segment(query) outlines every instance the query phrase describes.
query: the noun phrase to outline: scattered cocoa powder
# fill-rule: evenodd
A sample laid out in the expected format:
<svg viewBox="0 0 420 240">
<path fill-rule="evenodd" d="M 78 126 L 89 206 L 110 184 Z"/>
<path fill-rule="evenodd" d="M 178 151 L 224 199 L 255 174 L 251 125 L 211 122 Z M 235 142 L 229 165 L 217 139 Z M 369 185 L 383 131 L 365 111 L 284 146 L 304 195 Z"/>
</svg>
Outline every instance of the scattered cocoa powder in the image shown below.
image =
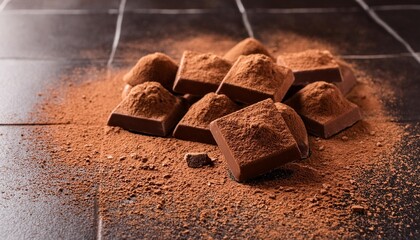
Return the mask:
<svg viewBox="0 0 420 240">
<path fill-rule="evenodd" d="M 95 196 L 89 194 L 99 182 L 99 215 L 103 224 L 103 234 L 109 238 L 152 238 L 158 235 L 163 238 L 252 238 L 359 238 L 369 231 L 364 225 L 355 225 L 361 218 L 371 222 L 390 210 L 384 208 L 368 209 L 365 215 L 354 215 L 350 206 L 357 205 L 369 207 L 371 200 L 362 198 L 364 191 L 368 191 L 360 177 L 360 173 L 402 162 L 398 157 L 390 164 L 391 154 L 399 148 L 398 143 L 406 130 L 396 123 L 383 108 L 380 96 L 392 97 L 392 92 L 383 85 L 374 84 L 369 73 L 357 71 L 358 83 L 346 97 L 362 108 L 364 119 L 352 127 L 327 140 L 309 136 L 309 143 L 313 153 L 308 159 L 289 164 L 278 170 L 247 184 L 239 184 L 229 178 L 223 159 L 217 147 L 205 144 L 135 134 L 116 128 L 104 127 L 111 110 L 120 102 L 123 84 L 121 80 L 127 69 L 107 73 L 93 69 L 87 69 L 64 77 L 66 79 L 85 78 L 84 83 L 66 84 L 52 89 L 50 99 L 41 106 L 43 110 L 40 115 L 53 122 L 57 120 L 70 124 L 54 127 L 35 128 L 33 132 L 34 146 L 44 149 L 52 158 L 45 163 L 44 174 L 36 181 L 61 188 L 75 197 L 73 203 L 86 210 L 86 203 Z M 207 152 L 215 161 L 214 168 L 189 169 L 183 160 L 184 154 L 192 152 Z M 71 139 L 71 151 L 67 152 L 69 139 Z M 376 227 L 378 234 L 384 231 Z M 60 96 L 61 101 L 52 101 Z M 395 219 L 403 219 L 396 214 Z M 385 172 L 378 171 L 381 177 Z M 383 147 L 377 147 L 379 141 Z M 57 194 L 58 191 L 45 194 Z"/>
</svg>

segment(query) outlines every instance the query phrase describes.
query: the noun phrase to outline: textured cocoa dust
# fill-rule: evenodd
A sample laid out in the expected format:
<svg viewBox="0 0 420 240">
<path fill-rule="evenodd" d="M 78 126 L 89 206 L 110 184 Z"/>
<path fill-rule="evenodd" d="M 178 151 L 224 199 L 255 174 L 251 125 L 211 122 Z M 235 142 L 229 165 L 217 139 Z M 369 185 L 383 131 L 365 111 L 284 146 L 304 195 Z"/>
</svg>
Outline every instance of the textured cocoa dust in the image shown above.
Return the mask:
<svg viewBox="0 0 420 240">
<path fill-rule="evenodd" d="M 356 107 L 356 106 L 345 98 L 340 94 L 340 90 L 334 85 L 330 83 L 324 82 L 314 82 L 306 86 L 288 100 L 287 99 L 287 104 L 293 108 L 301 115 L 322 123 L 325 123 Z"/>
<path fill-rule="evenodd" d="M 231 64 L 226 60 L 214 54 L 208 53 L 200 53 L 189 51 L 185 51 L 182 58 L 180 66 L 180 70 L 177 76 L 178 79 L 186 79 L 201 82 L 214 84 L 217 86 L 221 83 L 224 77 L 231 67 Z"/>
<path fill-rule="evenodd" d="M 150 118 L 155 119 L 164 119 L 168 114 L 172 112 L 175 107 L 179 104 L 180 100 L 163 87 L 160 83 L 156 82 L 145 82 L 134 87 L 129 93 L 127 97 L 123 99 L 116 112 L 131 115 L 138 117 Z"/>
<path fill-rule="evenodd" d="M 190 107 L 188 111 L 181 120 L 179 124 L 201 128 L 208 129 L 209 123 L 218 118 L 233 112 L 239 109 L 239 106 L 226 96 L 222 94 L 208 93 L 201 99 L 195 103 Z"/>
<path fill-rule="evenodd" d="M 278 57 L 278 61 L 286 63 L 285 65 L 295 71 L 313 69 L 337 68 L 339 68 L 338 64 L 334 59 L 332 55 L 327 51 L 319 50 L 309 50 L 302 52 L 285 54 Z"/>
<path fill-rule="evenodd" d="M 94 197 L 90 194 L 98 183 L 99 187 L 97 194 L 100 218 L 103 226 L 102 232 L 106 238 L 149 238 L 158 236 L 162 238 L 302 238 L 314 237 L 326 239 L 364 236 L 368 229 L 361 229 L 355 225 L 355 219 L 366 218 L 380 214 L 369 206 L 369 200 L 360 196 L 366 189 L 360 189 L 361 183 L 357 181 L 360 172 L 385 165 L 383 158 L 390 155 L 403 135 L 404 129 L 394 123 L 384 110 L 378 94 L 379 90 L 384 91 L 384 86 L 375 86 L 369 76 L 361 72 L 356 72 L 359 82 L 347 98 L 361 107 L 364 118 L 352 127 L 327 140 L 310 137 L 311 156 L 307 159 L 288 164 L 280 169 L 246 184 L 240 184 L 230 178 L 222 155 L 216 146 L 179 140 L 172 138 L 160 138 L 131 133 L 118 128 L 106 127 L 106 121 L 111 111 L 121 100 L 121 94 L 124 84 L 121 78 L 129 69 L 116 70 L 110 73 L 92 69 L 96 74 L 87 74 L 88 80 L 78 84 L 66 84 L 50 92 L 51 99 L 62 98 L 60 102 L 47 102 L 42 105 L 44 117 L 50 120 L 68 123 L 56 128 L 42 128 L 34 131 L 35 140 L 43 143 L 52 160 L 45 163 L 47 171 L 45 175 L 50 185 L 57 185 L 57 194 L 64 192 L 74 196 L 74 203 L 85 209 L 87 200 Z M 187 152 L 207 152 L 214 160 L 215 166 L 199 169 L 189 169 L 183 158 Z M 365 215 L 351 212 L 352 205 L 360 205 L 366 208 Z M 69 75 L 67 79 L 74 79 L 75 75 Z M 393 92 L 385 91 L 390 97 Z M 73 174 L 77 168 L 78 176 Z"/>
<path fill-rule="evenodd" d="M 292 74 L 291 70 L 287 68 L 278 65 L 270 58 L 265 55 L 261 54 L 255 54 L 251 55 L 245 56 L 240 56 L 226 76 L 222 83 L 226 83 L 257 90 L 267 93 L 272 93 L 281 86 L 287 82 L 286 79 L 290 79 Z"/>
</svg>

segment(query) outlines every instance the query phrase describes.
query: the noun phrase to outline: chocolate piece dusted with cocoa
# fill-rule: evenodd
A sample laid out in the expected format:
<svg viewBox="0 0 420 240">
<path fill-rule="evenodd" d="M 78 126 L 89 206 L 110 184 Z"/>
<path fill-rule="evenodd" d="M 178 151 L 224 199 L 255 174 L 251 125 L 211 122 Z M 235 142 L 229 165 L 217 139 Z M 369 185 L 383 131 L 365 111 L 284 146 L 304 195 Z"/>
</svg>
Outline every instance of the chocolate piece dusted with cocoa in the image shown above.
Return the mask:
<svg viewBox="0 0 420 240">
<path fill-rule="evenodd" d="M 297 144 L 293 136 L 283 118 L 271 99 L 267 99 L 220 118 L 210 123 L 210 129 L 219 147 L 227 162 L 228 166 L 236 180 L 241 181 L 250 179 L 273 170 L 288 162 L 300 159 L 301 155 Z"/>
<path fill-rule="evenodd" d="M 224 94 L 233 100 L 247 104 L 252 104 L 270 97 L 275 101 L 281 101 L 292 84 L 294 80 L 293 72 L 288 67 L 279 66 L 268 57 L 261 54 L 253 54 L 246 56 L 240 56 L 223 80 L 217 91 L 218 94 Z"/>
<path fill-rule="evenodd" d="M 309 133 L 325 138 L 328 138 L 346 128 L 351 126 L 361 119 L 361 114 L 358 106 L 347 100 L 336 86 L 330 83 L 321 81 L 312 83 L 306 86 L 298 92 L 285 103 L 292 107 L 302 118 Z"/>
<path fill-rule="evenodd" d="M 147 55 L 139 59 L 139 60 L 136 64 L 128 73 L 124 75 L 123 79 L 128 85 L 135 86 L 142 83 L 151 81 L 155 82 L 159 82 L 162 86 L 169 90 L 172 90 L 173 83 L 175 78 L 178 67 L 175 61 L 168 56 L 162 53 L 156 53 Z"/>
<path fill-rule="evenodd" d="M 186 110 L 183 102 L 168 91 L 158 82 L 145 82 L 145 83 L 135 86 L 128 95 L 113 111 L 108 121 L 108 126 L 117 126 L 127 130 L 142 133 L 159 136 L 166 136 L 173 128 L 182 117 Z"/>
<path fill-rule="evenodd" d="M 325 50 L 309 50 L 301 52 L 285 54 L 278 56 L 277 60 L 277 64 L 288 67 L 293 71 L 295 78 L 294 85 L 305 85 L 316 81 L 337 82 L 341 82 L 342 78 L 339 65 L 335 60 L 333 56 L 329 51 Z"/>
<path fill-rule="evenodd" d="M 264 47 L 262 43 L 257 40 L 253 38 L 246 38 L 237 44 L 227 52 L 223 57 L 229 61 L 234 62 L 242 55 L 261 54 L 263 54 L 275 60 L 275 58 L 271 56 L 271 55 L 268 50 Z"/>
<path fill-rule="evenodd" d="M 275 105 L 278 110 L 281 114 L 284 120 L 298 145 L 299 149 L 301 153 L 301 158 L 303 159 L 309 157 L 310 152 L 308 136 L 304 123 L 300 117 L 296 112 L 295 110 L 285 104 L 277 102 L 276 101 Z"/>
<path fill-rule="evenodd" d="M 236 104 L 225 95 L 220 95 L 213 93 L 209 93 L 200 100 L 193 104 L 174 130 L 173 136 L 176 138 L 186 140 L 205 143 L 212 144 L 216 144 L 212 135 L 209 128 L 209 124 L 214 120 L 221 117 L 231 113 L 239 109 L 239 106 Z"/>
<path fill-rule="evenodd" d="M 124 86 L 121 96 L 123 100 L 126 96 L 128 96 L 129 93 L 133 87 L 131 85 L 127 84 Z"/>
<path fill-rule="evenodd" d="M 337 63 L 339 64 L 342 77 L 342 82 L 336 82 L 334 83 L 344 95 L 347 95 L 357 83 L 357 80 L 353 71 L 350 65 L 343 61 L 336 59 Z"/>
<path fill-rule="evenodd" d="M 178 93 L 189 94 L 197 96 L 202 96 L 210 92 L 215 92 L 232 65 L 226 60 L 216 55 L 209 53 L 200 53 L 189 51 L 185 51 L 182 57 L 173 88 L 173 91 Z"/>
<path fill-rule="evenodd" d="M 188 167 L 193 168 L 200 168 L 206 166 L 212 166 L 213 164 L 212 160 L 211 159 L 208 155 L 207 153 L 187 153 L 184 157 L 185 161 L 186 160 Z"/>
</svg>

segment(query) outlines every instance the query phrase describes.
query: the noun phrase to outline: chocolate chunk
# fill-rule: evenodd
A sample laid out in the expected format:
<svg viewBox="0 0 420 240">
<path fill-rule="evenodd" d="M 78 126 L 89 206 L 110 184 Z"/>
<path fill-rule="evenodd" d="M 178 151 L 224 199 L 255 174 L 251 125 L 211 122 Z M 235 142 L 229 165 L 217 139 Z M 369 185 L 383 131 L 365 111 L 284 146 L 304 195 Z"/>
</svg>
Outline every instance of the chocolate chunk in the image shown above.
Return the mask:
<svg viewBox="0 0 420 240">
<path fill-rule="evenodd" d="M 175 138 L 192 141 L 205 143 L 212 144 L 216 144 L 210 131 L 209 126 L 210 122 L 218 118 L 233 112 L 239 109 L 238 105 L 237 105 L 225 95 L 218 95 L 214 93 L 209 93 L 200 100 L 191 106 L 189 110 L 178 124 L 174 131 L 173 135 Z"/>
<path fill-rule="evenodd" d="M 330 52 L 326 50 L 307 50 L 307 51 L 295 53 L 286 54 L 278 56 L 277 60 L 277 64 L 288 67 L 293 71 L 295 78 L 294 85 L 305 85 L 316 81 L 337 82 L 342 82 L 342 77 L 340 71 L 340 67 Z"/>
<path fill-rule="evenodd" d="M 361 114 L 358 106 L 352 103 L 346 99 L 335 85 L 321 81 L 312 83 L 306 86 L 288 100 L 287 99 L 286 104 L 292 107 L 302 118 L 309 133 L 325 138 L 328 138 L 346 128 L 351 126 L 361 119 Z"/>
<path fill-rule="evenodd" d="M 131 85 L 127 84 L 126 84 L 123 89 L 121 97 L 122 97 L 123 100 L 126 96 L 128 96 L 129 93 L 133 87 Z"/>
<path fill-rule="evenodd" d="M 291 70 L 285 67 L 279 66 L 272 61 L 269 57 L 261 54 L 252 54 L 254 55 L 240 56 L 234 64 L 223 80 L 216 93 L 226 95 L 233 100 L 247 104 L 251 104 L 263 100 L 267 98 L 271 98 L 275 101 L 281 101 L 294 80 L 293 74 Z"/>
<path fill-rule="evenodd" d="M 174 60 L 173 60 L 168 56 L 162 53 L 153 53 L 140 58 L 136 65 L 122 78 L 126 83 L 132 86 L 135 86 L 142 83 L 151 81 L 155 82 L 159 82 L 162 86 L 169 90 L 172 90 L 173 83 L 175 78 L 178 67 Z"/>
<path fill-rule="evenodd" d="M 298 114 L 290 107 L 285 104 L 277 102 L 276 101 L 275 105 L 278 110 L 281 114 L 284 120 L 298 145 L 301 154 L 301 158 L 303 159 L 309 157 L 309 143 L 308 136 L 304 123 Z"/>
<path fill-rule="evenodd" d="M 210 123 L 210 130 L 227 162 L 229 168 L 236 180 L 243 181 L 250 179 L 275 169 L 288 162 L 300 159 L 301 155 L 297 144 L 293 136 L 283 118 L 271 99 L 267 99 L 220 118 Z"/>
<path fill-rule="evenodd" d="M 227 52 L 223 57 L 229 61 L 234 62 L 242 55 L 261 54 L 263 54 L 275 60 L 261 42 L 253 38 L 246 38 L 237 44 Z"/>
<path fill-rule="evenodd" d="M 189 51 L 185 51 L 183 54 L 180 65 L 178 70 L 173 88 L 174 92 L 199 96 L 202 96 L 210 92 L 215 92 L 232 65 L 222 58 L 210 53 L 200 53 Z"/>
<path fill-rule="evenodd" d="M 108 126 L 118 126 L 124 129 L 137 132 L 159 136 L 166 136 L 173 128 L 182 117 L 185 112 L 185 108 L 183 102 L 168 91 L 158 82 L 147 82 L 133 87 L 129 94 L 113 111 L 108 121 Z"/>
<path fill-rule="evenodd" d="M 334 83 L 339 89 L 343 94 L 343 95 L 347 95 L 357 83 L 357 80 L 353 71 L 350 65 L 340 60 L 336 60 L 340 67 L 340 69 L 342 77 L 342 82 L 336 82 Z"/>
<path fill-rule="evenodd" d="M 188 167 L 193 168 L 200 168 L 206 166 L 212 166 L 213 164 L 212 160 L 208 157 L 207 153 L 187 153 L 184 157 L 185 161 L 186 160 Z"/>
</svg>

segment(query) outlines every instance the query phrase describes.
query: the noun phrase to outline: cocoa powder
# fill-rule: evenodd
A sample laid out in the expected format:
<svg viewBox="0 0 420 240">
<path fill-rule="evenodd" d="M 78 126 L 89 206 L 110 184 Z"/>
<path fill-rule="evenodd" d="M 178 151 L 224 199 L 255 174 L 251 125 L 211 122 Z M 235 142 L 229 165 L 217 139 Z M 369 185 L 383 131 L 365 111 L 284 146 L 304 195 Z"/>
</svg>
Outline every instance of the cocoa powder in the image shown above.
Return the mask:
<svg viewBox="0 0 420 240">
<path fill-rule="evenodd" d="M 58 194 L 60 188 L 71 193 L 75 200 L 70 202 L 85 210 L 89 197 L 85 194 L 93 189 L 92 185 L 99 182 L 99 215 L 102 219 L 104 236 L 119 238 L 152 238 L 158 235 L 163 238 L 250 238 L 353 238 L 362 236 L 362 229 L 355 226 L 355 219 L 365 217 L 356 215 L 350 211 L 353 205 L 366 206 L 366 214 L 383 214 L 369 207 L 370 200 L 361 197 L 364 185 L 359 178 L 360 172 L 389 164 L 385 159 L 393 153 L 405 130 L 393 121 L 383 107 L 380 96 L 392 97 L 392 92 L 383 85 L 374 84 L 369 74 L 359 71 L 355 65 L 358 84 L 346 97 L 362 108 L 364 119 L 350 128 L 327 140 L 309 137 L 312 154 L 308 159 L 287 165 L 276 171 L 247 184 L 239 184 L 229 178 L 222 156 L 216 146 L 173 139 L 153 137 L 135 134 L 116 128 L 104 127 L 109 113 L 121 101 L 122 77 L 128 70 L 124 69 L 109 74 L 91 68 L 64 77 L 68 79 L 85 78 L 84 84 L 65 84 L 51 89 L 49 98 L 40 107 L 42 116 L 52 121 L 57 120 L 69 123 L 58 128 L 51 127 L 34 129 L 31 138 L 50 155 L 52 160 L 46 163 L 44 173 L 37 181 L 56 187 L 57 192 L 48 192 L 44 194 Z M 207 152 L 215 161 L 214 168 L 190 169 L 183 159 L 184 155 L 192 150 L 196 152 Z M 72 138 L 72 151 L 66 152 L 68 140 Z M 79 170 L 78 177 L 72 175 L 75 169 Z M 58 96 L 62 96 L 61 101 L 54 101 Z M 199 43 L 207 45 L 205 39 Z M 84 160 L 89 156 L 90 161 Z"/>
<path fill-rule="evenodd" d="M 179 101 L 179 99 L 173 95 L 167 90 L 158 82 L 146 82 L 141 84 L 134 87 L 133 88 L 128 95 L 118 106 L 118 112 L 128 114 L 128 115 L 139 116 L 147 118 L 160 119 L 166 117 L 168 113 L 170 113 Z"/>
<path fill-rule="evenodd" d="M 182 124 L 202 128 L 207 129 L 210 122 L 216 119 L 233 112 L 239 109 L 239 106 L 236 104 L 226 96 L 222 94 L 209 93 L 190 107 L 188 111 L 180 122 Z"/>
</svg>

